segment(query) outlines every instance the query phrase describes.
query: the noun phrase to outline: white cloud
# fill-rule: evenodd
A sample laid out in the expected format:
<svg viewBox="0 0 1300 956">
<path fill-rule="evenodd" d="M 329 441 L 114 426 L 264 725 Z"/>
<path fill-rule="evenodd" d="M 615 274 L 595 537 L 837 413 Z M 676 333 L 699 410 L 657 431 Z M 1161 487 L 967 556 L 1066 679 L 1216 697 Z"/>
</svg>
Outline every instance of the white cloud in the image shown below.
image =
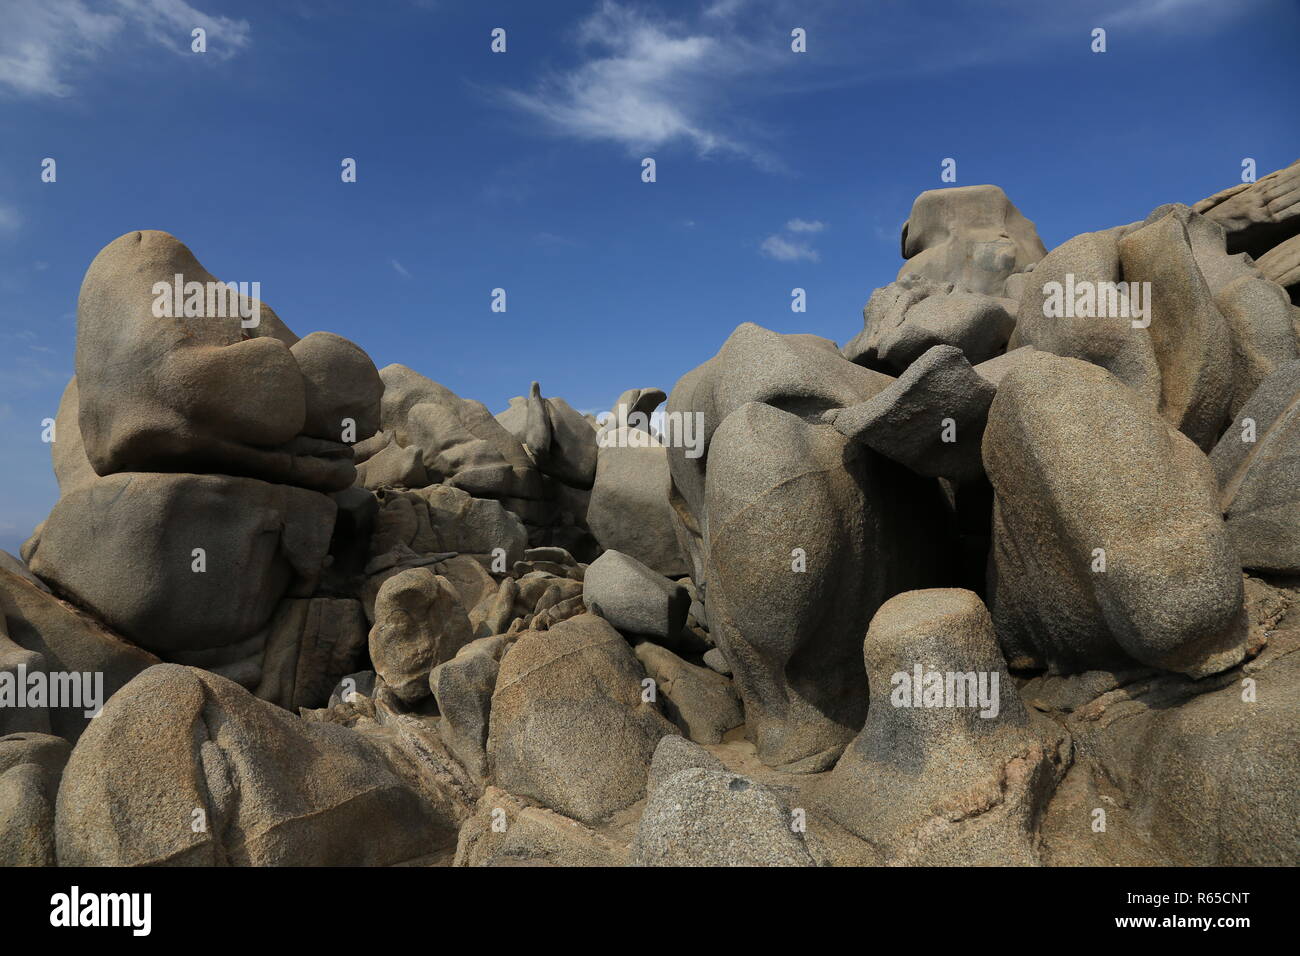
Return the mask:
<svg viewBox="0 0 1300 956">
<path fill-rule="evenodd" d="M 764 240 L 760 246 L 761 253 L 776 260 L 789 262 L 804 260 L 814 262 L 819 261 L 819 255 L 806 240 L 798 239 L 789 239 L 780 235 L 771 235 Z"/>
<path fill-rule="evenodd" d="M 677 142 L 690 143 L 700 155 L 730 151 L 763 163 L 762 154 L 730 131 L 722 105 L 729 82 L 758 64 L 759 56 L 741 40 L 730 36 L 727 42 L 677 22 L 655 19 L 610 0 L 604 0 L 594 13 L 579 24 L 575 35 L 580 47 L 598 52 L 570 71 L 545 77 L 532 92 L 505 91 L 507 101 L 544 121 L 552 130 L 586 140 L 615 142 L 635 152 Z"/>
<path fill-rule="evenodd" d="M 810 236 L 823 231 L 826 227 L 826 223 L 819 220 L 807 220 L 800 218 L 794 218 L 787 221 L 784 227 L 784 234 L 779 233 L 768 236 L 759 246 L 760 253 L 779 261 L 804 261 L 817 262 L 820 258 L 819 253 L 812 245 Z"/>
<path fill-rule="evenodd" d="M 17 232 L 22 221 L 21 217 L 13 207 L 0 203 L 0 235 L 13 234 Z"/>
<path fill-rule="evenodd" d="M 73 91 L 68 75 L 74 66 L 98 59 L 110 46 L 127 57 L 127 41 L 134 35 L 162 45 L 179 54 L 190 55 L 191 30 L 200 26 L 207 32 L 208 56 L 224 59 L 235 55 L 249 44 L 250 27 L 247 21 L 206 14 L 182 0 L 110 0 L 92 5 L 84 0 L 5 0 L 4 29 L 0 33 L 0 87 L 18 95 L 68 97 Z"/>
<path fill-rule="evenodd" d="M 825 223 L 818 220 L 805 220 L 797 218 L 788 221 L 785 227 L 787 231 L 799 233 L 812 233 L 821 232 L 825 227 Z"/>
<path fill-rule="evenodd" d="M 397 259 L 392 259 L 391 264 L 394 270 L 400 275 L 405 278 L 412 278 L 409 272 Z"/>
</svg>

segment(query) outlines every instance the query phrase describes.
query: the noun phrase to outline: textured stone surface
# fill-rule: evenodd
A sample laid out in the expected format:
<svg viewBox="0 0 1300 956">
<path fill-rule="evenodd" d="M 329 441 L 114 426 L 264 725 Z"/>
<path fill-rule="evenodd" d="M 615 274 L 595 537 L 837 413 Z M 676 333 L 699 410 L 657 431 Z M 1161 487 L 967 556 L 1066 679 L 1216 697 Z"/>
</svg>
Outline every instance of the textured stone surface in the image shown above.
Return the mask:
<svg viewBox="0 0 1300 956">
<path fill-rule="evenodd" d="M 492 700 L 487 752 L 496 785 L 512 793 L 532 799 L 586 824 L 598 822 L 643 797 L 650 759 L 661 736 L 677 732 L 654 706 L 642 701 L 644 672 L 624 639 L 602 619 L 588 613 L 560 623 L 545 632 L 525 631 L 502 660 Z"/>
<path fill-rule="evenodd" d="M 1204 454 L 1166 423 L 1140 397 L 1098 366 L 1042 353 L 1005 377 L 991 406 L 984 442 L 984 461 L 995 492 L 993 613 L 1002 647 L 1010 662 L 1041 661 L 1059 673 L 1138 662 L 1198 676 L 1214 673 L 1242 660 L 1245 637 L 1242 586 L 1236 556 L 1219 513 L 1213 473 Z"/>
</svg>

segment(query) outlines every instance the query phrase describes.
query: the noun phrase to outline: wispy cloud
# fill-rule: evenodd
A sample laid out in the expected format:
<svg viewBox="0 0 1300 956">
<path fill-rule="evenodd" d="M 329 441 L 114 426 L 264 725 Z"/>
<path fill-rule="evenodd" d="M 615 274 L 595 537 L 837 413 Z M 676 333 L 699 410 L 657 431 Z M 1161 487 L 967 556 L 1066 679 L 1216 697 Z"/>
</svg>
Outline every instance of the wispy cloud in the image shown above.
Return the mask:
<svg viewBox="0 0 1300 956">
<path fill-rule="evenodd" d="M 795 233 L 814 233 L 821 232 L 825 227 L 825 223 L 818 220 L 805 220 L 797 218 L 788 221 L 785 226 L 786 230 Z"/>
<path fill-rule="evenodd" d="M 802 260 L 816 262 L 820 257 L 816 250 L 805 240 L 794 238 L 787 238 L 778 234 L 774 234 L 768 237 L 761 243 L 760 248 L 761 253 L 776 260 L 789 262 Z"/>
<path fill-rule="evenodd" d="M 23 220 L 15 208 L 4 203 L 0 203 L 0 235 L 11 235 L 16 234 Z"/>
<path fill-rule="evenodd" d="M 811 236 L 821 232 L 827 227 L 824 221 L 794 218 L 787 221 L 783 228 L 783 232 L 768 236 L 759 246 L 760 253 L 775 260 L 788 262 L 799 261 L 817 262 L 821 257 L 812 244 Z"/>
<path fill-rule="evenodd" d="M 192 30 L 199 26 L 207 32 L 207 55 L 222 59 L 232 57 L 250 43 L 250 27 L 247 21 L 203 13 L 183 0 L 107 0 L 93 4 L 80 0 L 5 0 L 4 27 L 0 34 L 0 88 L 17 95 L 67 97 L 74 91 L 69 75 L 74 69 L 99 58 L 111 47 L 120 53 L 128 49 L 133 36 L 189 56 Z"/>
<path fill-rule="evenodd" d="M 610 0 L 606 0 L 576 28 L 575 39 L 588 58 L 568 71 L 547 75 L 530 91 L 506 90 L 505 101 L 542 120 L 553 131 L 585 140 L 613 142 L 633 152 L 686 142 L 700 154 L 729 153 L 744 156 L 761 164 L 771 162 L 762 151 L 741 137 L 728 121 L 725 106 L 730 85 L 742 74 L 761 65 L 762 56 L 736 35 L 721 39 L 719 23 L 692 25 L 656 17 Z M 717 19 L 737 4 L 714 4 Z"/>
<path fill-rule="evenodd" d="M 401 276 L 410 280 L 411 275 L 407 269 L 397 259 L 392 259 L 391 264 L 394 270 Z"/>
</svg>

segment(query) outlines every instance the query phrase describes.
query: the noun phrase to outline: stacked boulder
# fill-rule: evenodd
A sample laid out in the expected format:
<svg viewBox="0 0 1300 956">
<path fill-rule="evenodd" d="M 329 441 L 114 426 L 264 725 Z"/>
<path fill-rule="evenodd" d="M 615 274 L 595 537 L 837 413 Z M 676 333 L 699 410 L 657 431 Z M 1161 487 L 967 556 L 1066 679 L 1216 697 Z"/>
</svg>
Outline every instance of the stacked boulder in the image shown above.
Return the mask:
<svg viewBox="0 0 1300 956">
<path fill-rule="evenodd" d="M 177 276 L 215 283 L 183 245 L 165 233 L 130 233 L 106 247 L 88 270 L 79 307 L 77 372 L 60 405 L 52 456 L 62 498 L 17 559 L 0 555 L 0 864 L 523 865 L 1294 864 L 1300 840 L 1296 705 L 1300 668 L 1300 309 L 1295 308 L 1300 164 L 1193 204 L 1159 206 L 1144 220 L 1078 236 L 1049 251 L 1000 188 L 985 185 L 923 192 L 904 227 L 899 278 L 869 297 L 861 331 L 847 345 L 744 323 L 670 391 L 629 388 L 600 422 L 533 386 L 498 415 L 400 364 L 378 371 L 359 347 L 326 332 L 298 339 L 268 307 L 237 297 L 231 314 L 156 315 L 152 288 Z M 99 674 L 103 687 L 78 709 L 50 699 L 15 708 L 4 695 L 20 678 Z"/>
</svg>

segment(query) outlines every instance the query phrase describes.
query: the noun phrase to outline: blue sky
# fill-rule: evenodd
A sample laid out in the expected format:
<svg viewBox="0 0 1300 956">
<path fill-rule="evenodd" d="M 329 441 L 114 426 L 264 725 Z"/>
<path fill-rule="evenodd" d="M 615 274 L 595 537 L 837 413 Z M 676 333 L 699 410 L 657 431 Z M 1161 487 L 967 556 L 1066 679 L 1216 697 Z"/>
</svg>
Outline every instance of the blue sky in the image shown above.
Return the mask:
<svg viewBox="0 0 1300 956">
<path fill-rule="evenodd" d="M 898 231 L 917 192 L 938 186 L 941 159 L 955 157 L 959 184 L 999 183 L 1052 247 L 1079 232 L 1137 220 L 1162 201 L 1194 201 L 1238 181 L 1242 157 L 1255 158 L 1261 175 L 1300 156 L 1299 4 L 1292 0 L 1038 0 L 806 2 L 723 0 L 687 3 L 220 0 L 0 0 L 0 437 L 0 546 L 13 552 L 58 496 L 41 431 L 73 369 L 76 297 L 83 272 L 100 247 L 131 229 L 173 232 L 221 279 L 261 282 L 263 296 L 298 334 L 330 329 L 359 343 L 380 366 L 399 361 L 497 411 L 534 379 L 581 410 L 606 407 L 626 387 L 665 387 L 712 354 L 740 321 L 846 340 L 859 331 L 864 300 L 899 269 Z M 790 312 L 791 288 L 807 289 L 808 313 Z M 208 52 L 190 52 L 191 28 L 208 30 Z M 807 30 L 807 54 L 790 52 L 790 29 Z M 42 158 L 57 159 L 58 182 L 40 182 Z M 342 158 L 357 159 L 358 182 L 340 182 Z M 1107 29 L 1107 53 L 1090 52 L 1092 28 Z M 489 311 L 494 287 L 507 289 L 508 312 Z M 642 157 L 656 158 L 657 183 L 641 182 Z M 490 32 L 505 28 L 507 53 L 491 53 Z"/>
</svg>

